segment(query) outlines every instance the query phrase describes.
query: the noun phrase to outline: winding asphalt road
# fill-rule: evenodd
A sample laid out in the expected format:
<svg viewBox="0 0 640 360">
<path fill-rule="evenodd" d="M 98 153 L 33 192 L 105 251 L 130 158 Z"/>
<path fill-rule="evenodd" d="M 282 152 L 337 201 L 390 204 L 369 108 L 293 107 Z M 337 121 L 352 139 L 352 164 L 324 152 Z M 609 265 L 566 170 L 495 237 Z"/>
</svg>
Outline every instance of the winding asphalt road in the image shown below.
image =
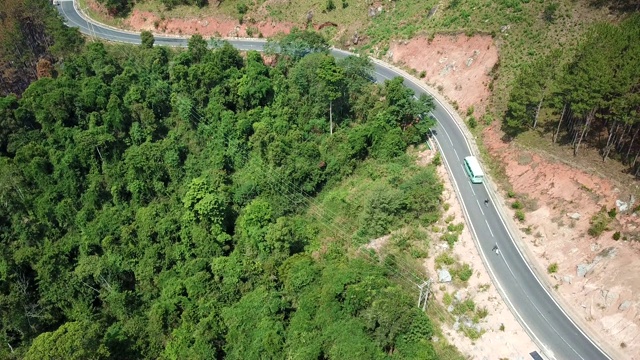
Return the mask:
<svg viewBox="0 0 640 360">
<path fill-rule="evenodd" d="M 465 156 L 472 155 L 471 147 L 452 113 L 436 97 L 436 107 L 432 113 L 438 122 L 434 130 L 434 138 L 440 148 L 443 158 L 463 206 L 464 211 L 484 261 L 504 299 L 542 351 L 542 355 L 550 359 L 581 359 L 588 360 L 611 359 L 590 338 L 583 333 L 555 301 L 538 279 L 523 257 L 512 237 L 499 211 L 493 206 L 494 202 L 484 205 L 484 199 L 491 199 L 493 194 L 485 184 L 471 184 L 463 168 L 462 163 Z M 80 14 L 72 0 L 61 0 L 58 7 L 68 26 L 77 27 L 85 34 L 111 41 L 140 44 L 139 33 L 128 32 L 106 26 L 93 21 Z M 374 60 L 376 80 L 382 81 L 399 76 L 404 77 L 406 86 L 418 94 L 428 93 L 427 89 L 411 78 L 387 64 Z M 265 42 L 259 39 L 229 39 L 231 44 L 242 50 L 262 50 Z M 155 36 L 155 44 L 170 46 L 186 46 L 187 38 Z M 333 56 L 341 58 L 352 54 L 345 51 L 332 49 Z M 528 352 L 534 349 L 517 349 L 523 352 Z M 499 252 L 491 250 L 497 245 Z"/>
</svg>

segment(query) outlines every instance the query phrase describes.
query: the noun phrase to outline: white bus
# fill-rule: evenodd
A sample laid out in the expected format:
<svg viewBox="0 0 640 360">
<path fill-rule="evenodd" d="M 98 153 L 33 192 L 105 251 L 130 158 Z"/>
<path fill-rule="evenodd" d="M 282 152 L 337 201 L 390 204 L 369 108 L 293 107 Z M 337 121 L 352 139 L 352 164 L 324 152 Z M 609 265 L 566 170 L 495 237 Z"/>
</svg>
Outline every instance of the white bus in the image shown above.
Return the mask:
<svg viewBox="0 0 640 360">
<path fill-rule="evenodd" d="M 484 174 L 476 157 L 472 156 L 469 156 L 464 158 L 464 168 L 467 174 L 470 178 L 472 183 L 482 183 L 484 178 Z"/>
</svg>

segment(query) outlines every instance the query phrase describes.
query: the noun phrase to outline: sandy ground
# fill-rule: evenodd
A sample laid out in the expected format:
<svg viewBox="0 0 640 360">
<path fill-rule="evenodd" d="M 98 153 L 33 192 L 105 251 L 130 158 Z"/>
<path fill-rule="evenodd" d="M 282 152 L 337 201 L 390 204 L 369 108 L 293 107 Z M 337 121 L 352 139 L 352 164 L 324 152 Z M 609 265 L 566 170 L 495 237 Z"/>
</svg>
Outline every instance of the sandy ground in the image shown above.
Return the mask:
<svg viewBox="0 0 640 360">
<path fill-rule="evenodd" d="M 617 199 L 628 201 L 630 191 L 612 181 L 580 171 L 550 157 L 532 154 L 502 140 L 500 130 L 493 125 L 484 132 L 482 141 L 492 155 L 504 164 L 509 182 L 515 191 L 528 199 L 526 222 L 519 225 L 523 249 L 550 287 L 557 288 L 558 299 L 572 316 L 594 336 L 617 352 L 615 358 L 640 359 L 640 281 L 639 242 L 612 240 L 612 232 L 617 229 L 630 238 L 638 235 L 639 217 L 633 214 L 618 214 L 612 228 L 596 239 L 586 234 L 591 216 L 603 206 L 613 208 Z M 498 60 L 498 50 L 489 36 L 437 35 L 431 40 L 420 38 L 391 44 L 385 59 L 426 74 L 424 81 L 437 89 L 459 108 L 459 113 L 464 115 L 469 107 L 473 105 L 475 118 L 480 118 L 490 98 L 490 72 Z M 453 249 L 461 261 L 471 264 L 475 273 L 464 292 L 466 296 L 472 296 L 479 307 L 487 306 L 490 315 L 480 323 L 486 332 L 479 340 L 473 341 L 450 329 L 445 331 L 451 342 L 473 359 L 526 358 L 535 347 L 501 300 L 493 286 L 482 292 L 478 286 L 491 282 L 467 230 Z M 247 36 L 248 25 L 255 29 L 253 36 L 270 36 L 281 31 L 288 32 L 295 24 L 264 21 L 239 25 L 236 19 L 215 17 L 192 19 L 161 19 L 154 14 L 134 11 L 126 23 L 129 29 L 187 35 L 198 33 L 204 36 Z M 461 217 L 459 205 L 451 192 L 447 177 L 442 175 L 447 187 L 446 200 L 460 222 Z M 577 276 L 576 269 L 579 264 L 593 264 L 585 277 Z M 558 262 L 557 274 L 547 275 L 547 265 Z M 436 298 L 455 290 L 446 286 L 443 292 L 436 287 Z M 433 260 L 425 266 L 433 273 Z M 498 330 L 502 323 L 505 327 L 505 332 Z"/>
</svg>

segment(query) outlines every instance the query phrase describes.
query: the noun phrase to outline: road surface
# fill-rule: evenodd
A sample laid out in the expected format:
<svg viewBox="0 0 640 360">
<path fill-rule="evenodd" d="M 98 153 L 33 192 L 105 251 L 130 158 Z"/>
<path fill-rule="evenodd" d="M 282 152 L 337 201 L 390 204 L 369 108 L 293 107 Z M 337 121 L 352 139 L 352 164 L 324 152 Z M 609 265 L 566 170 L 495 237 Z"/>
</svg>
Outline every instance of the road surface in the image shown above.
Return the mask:
<svg viewBox="0 0 640 360">
<path fill-rule="evenodd" d="M 434 137 L 440 148 L 445 163 L 453 180 L 472 231 L 477 240 L 476 244 L 505 300 L 548 359 L 567 360 L 580 359 L 589 360 L 610 359 L 592 340 L 582 332 L 553 299 L 535 275 L 521 254 L 499 212 L 491 201 L 486 206 L 483 200 L 492 198 L 489 190 L 485 184 L 471 184 L 462 166 L 464 156 L 473 155 L 464 133 L 452 115 L 436 98 L 436 107 L 432 113 L 437 120 L 437 125 L 434 129 Z M 60 0 L 58 7 L 68 26 L 77 27 L 85 34 L 111 41 L 140 44 L 139 34 L 109 27 L 90 20 L 80 13 L 72 0 Z M 374 61 L 376 81 L 382 81 L 403 75 L 398 70 L 389 65 L 379 61 Z M 240 50 L 261 50 L 266 42 L 261 39 L 228 39 L 231 44 Z M 188 39 L 179 37 L 155 36 L 155 45 L 186 46 Z M 404 84 L 418 95 L 429 92 L 415 80 L 405 76 Z M 332 54 L 337 57 L 344 57 L 351 54 L 345 51 L 333 49 Z M 492 251 L 497 244 L 499 251 Z M 519 349 L 526 353 L 530 349 Z"/>
</svg>

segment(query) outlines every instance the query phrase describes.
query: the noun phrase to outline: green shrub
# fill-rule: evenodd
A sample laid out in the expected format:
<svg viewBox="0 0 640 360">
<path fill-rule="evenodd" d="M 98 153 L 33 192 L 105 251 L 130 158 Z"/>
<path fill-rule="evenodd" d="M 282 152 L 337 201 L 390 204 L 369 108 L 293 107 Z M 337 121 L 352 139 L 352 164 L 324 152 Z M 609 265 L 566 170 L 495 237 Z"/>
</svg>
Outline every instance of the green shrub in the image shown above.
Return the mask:
<svg viewBox="0 0 640 360">
<path fill-rule="evenodd" d="M 478 331 L 474 328 L 472 327 L 461 326 L 461 330 L 468 338 L 472 340 L 475 340 L 479 339 L 482 335 L 484 331 Z"/>
<path fill-rule="evenodd" d="M 519 210 L 517 209 L 522 209 L 523 207 L 522 203 L 516 200 L 516 201 L 511 204 L 511 207 L 514 209 Z"/>
<path fill-rule="evenodd" d="M 549 265 L 547 269 L 550 274 L 556 273 L 558 270 L 558 264 L 555 262 Z"/>
<path fill-rule="evenodd" d="M 522 222 L 525 220 L 525 213 L 521 209 L 517 209 L 519 210 L 516 210 L 515 215 L 518 220 Z"/>
<path fill-rule="evenodd" d="M 467 313 L 471 313 L 475 311 L 475 304 L 473 300 L 471 299 L 467 299 L 455 305 L 454 306 L 453 314 L 458 315 L 462 315 Z"/>
<path fill-rule="evenodd" d="M 488 309 L 486 307 L 482 307 L 477 310 L 476 314 L 479 319 L 483 319 L 487 317 L 489 312 L 488 313 Z"/>
<path fill-rule="evenodd" d="M 446 233 L 448 234 L 444 234 L 441 239 L 447 242 L 450 248 L 454 248 L 453 247 L 458 240 L 458 233 Z"/>
<path fill-rule="evenodd" d="M 246 32 L 248 37 L 253 37 L 255 33 L 256 34 L 259 33 L 259 29 L 257 27 L 253 27 L 249 26 L 251 27 L 247 27 Z"/>
<path fill-rule="evenodd" d="M 450 223 L 447 227 L 448 231 L 453 232 L 461 232 L 464 228 L 464 224 L 462 223 L 457 224 Z"/>
<path fill-rule="evenodd" d="M 617 214 L 616 208 L 615 207 L 613 208 L 607 212 L 607 213 L 609 217 L 609 218 L 614 219 L 615 219 L 615 218 Z"/>
<path fill-rule="evenodd" d="M 420 78 L 425 78 L 426 76 L 426 70 L 425 72 L 424 70 L 420 72 L 419 75 Z"/>
<path fill-rule="evenodd" d="M 328 12 L 335 10 L 335 8 L 336 8 L 333 0 L 327 0 L 326 6 L 325 9 Z"/>
<path fill-rule="evenodd" d="M 409 250 L 410 255 L 415 259 L 423 259 L 428 257 L 428 252 L 425 250 L 413 248 Z"/>
<path fill-rule="evenodd" d="M 611 220 L 609 214 L 605 211 L 601 210 L 601 211 L 595 214 L 590 220 L 591 225 L 588 230 L 588 235 L 595 237 L 601 236 L 602 232 L 606 231 Z"/>
<path fill-rule="evenodd" d="M 474 107 L 472 104 L 467 110 L 467 111 L 466 115 L 469 116 L 471 116 L 474 112 Z"/>
<path fill-rule="evenodd" d="M 517 195 L 516 194 L 513 190 L 509 190 L 507 193 L 508 198 L 513 198 Z"/>
<path fill-rule="evenodd" d="M 468 120 L 468 125 L 471 129 L 475 129 L 477 126 L 477 121 L 474 116 L 470 116 Z"/>
<path fill-rule="evenodd" d="M 502 322 L 499 328 L 499 330 L 504 332 L 505 330 L 504 322 L 503 324 Z"/>
<path fill-rule="evenodd" d="M 621 235 L 622 234 L 618 231 L 617 231 L 613 234 L 612 238 L 614 238 L 612 239 L 618 241 L 620 239 Z"/>
<path fill-rule="evenodd" d="M 441 268 L 445 265 L 449 266 L 455 263 L 455 259 L 452 257 L 450 253 L 446 252 L 444 252 L 436 257 L 435 262 L 436 268 Z"/>
<path fill-rule="evenodd" d="M 448 306 L 452 304 L 453 300 L 453 298 L 451 294 L 447 292 L 445 292 L 443 296 L 443 304 L 446 306 Z"/>
<path fill-rule="evenodd" d="M 439 152 L 434 157 L 432 161 L 432 164 L 435 166 L 440 166 L 442 163 L 441 157 Z"/>
<path fill-rule="evenodd" d="M 473 271 L 469 264 L 464 263 L 458 273 L 458 277 L 461 281 L 465 282 L 469 280 L 473 273 Z"/>
<path fill-rule="evenodd" d="M 248 6 L 246 4 L 242 3 L 238 3 L 236 6 L 238 13 L 242 15 L 246 14 L 248 10 Z"/>
</svg>

